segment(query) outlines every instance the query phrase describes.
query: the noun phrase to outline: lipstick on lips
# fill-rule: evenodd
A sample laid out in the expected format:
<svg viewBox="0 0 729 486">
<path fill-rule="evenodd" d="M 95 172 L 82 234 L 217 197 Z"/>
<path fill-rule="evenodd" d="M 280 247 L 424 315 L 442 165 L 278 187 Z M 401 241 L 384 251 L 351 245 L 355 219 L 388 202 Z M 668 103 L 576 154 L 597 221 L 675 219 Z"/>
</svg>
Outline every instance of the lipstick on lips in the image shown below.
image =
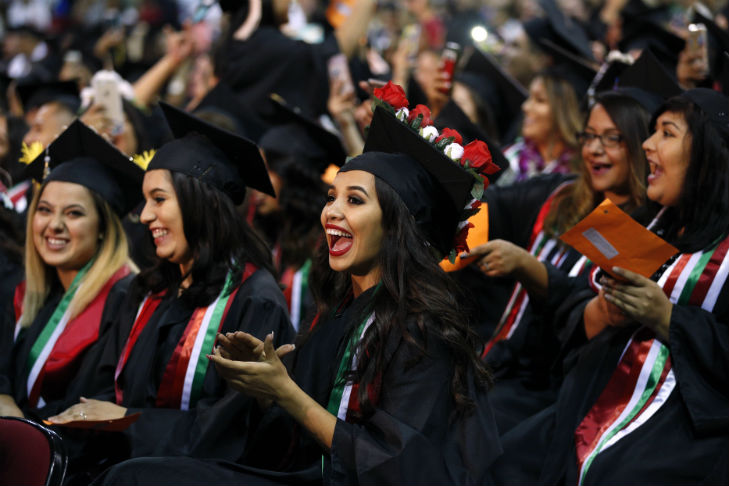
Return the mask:
<svg viewBox="0 0 729 486">
<path fill-rule="evenodd" d="M 352 243 L 353 238 L 351 233 L 340 227 L 329 223 L 325 225 L 325 231 L 328 237 L 329 243 L 329 250 L 330 256 L 341 256 L 347 253 L 351 249 L 353 242 Z"/>
</svg>

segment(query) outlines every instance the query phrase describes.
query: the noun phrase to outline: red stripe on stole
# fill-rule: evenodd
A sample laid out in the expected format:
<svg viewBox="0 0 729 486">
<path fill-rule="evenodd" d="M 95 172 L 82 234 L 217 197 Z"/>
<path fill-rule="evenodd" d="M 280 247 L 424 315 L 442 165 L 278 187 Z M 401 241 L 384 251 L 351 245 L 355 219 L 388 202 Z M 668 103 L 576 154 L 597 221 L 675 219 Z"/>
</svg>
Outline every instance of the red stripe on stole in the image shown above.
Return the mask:
<svg viewBox="0 0 729 486">
<path fill-rule="evenodd" d="M 41 394 L 45 378 L 48 377 L 57 389 L 74 378 L 80 364 L 78 359 L 88 347 L 98 340 L 101 319 L 107 298 L 113 285 L 118 281 L 128 275 L 130 271 L 128 267 L 122 266 L 112 275 L 99 292 L 83 311 L 67 323 L 48 356 L 29 396 L 30 403 L 35 405 Z"/>
<path fill-rule="evenodd" d="M 688 304 L 698 306 L 702 304 L 715 277 L 729 249 L 729 238 L 725 238 L 714 252 L 712 256 L 701 274 L 695 287 L 690 297 Z"/>
<path fill-rule="evenodd" d="M 671 273 L 667 279 L 663 287 L 664 292 L 669 298 L 675 286 L 680 275 L 691 257 L 691 254 L 683 254 L 678 260 Z"/>
<path fill-rule="evenodd" d="M 653 341 L 642 328 L 634 337 L 607 384 L 597 400 L 583 419 L 575 431 L 575 442 L 579 468 L 597 445 L 596 443 L 605 431 L 621 414 L 630 400 L 645 360 L 651 348 Z"/>
<path fill-rule="evenodd" d="M 169 362 L 166 367 L 157 393 L 155 403 L 156 407 L 173 408 L 180 408 L 185 380 L 195 342 L 205 314 L 209 306 L 195 310 L 178 343 Z M 238 291 L 244 282 L 257 270 L 256 266 L 250 263 L 246 263 L 240 284 L 231 292 L 219 324 L 217 331 L 221 329 L 231 305 Z M 207 354 L 206 350 L 201 350 L 201 354 Z"/>
<path fill-rule="evenodd" d="M 26 281 L 24 280 L 16 286 L 14 293 L 13 303 L 15 315 L 15 321 L 17 322 L 20 318 L 22 314 L 22 305 L 26 288 Z"/>
<path fill-rule="evenodd" d="M 139 336 L 160 304 L 162 299 L 162 294 L 156 294 L 148 298 L 136 319 L 131 330 L 128 338 L 123 349 L 115 371 L 115 393 L 116 403 L 121 405 L 123 398 L 123 391 L 118 382 L 119 377 Z"/>
<path fill-rule="evenodd" d="M 528 296 L 527 292 L 522 288 L 519 293 L 512 309 L 501 327 L 495 335 L 487 342 L 481 357 L 483 360 L 497 342 L 506 339 L 510 330 L 511 329 L 522 306 L 524 301 Z"/>
<path fill-rule="evenodd" d="M 155 402 L 155 407 L 168 408 L 179 408 L 186 372 L 187 364 L 191 355 L 195 340 L 207 307 L 203 307 L 195 310 L 179 341 L 175 348 L 171 358 L 167 364 L 158 390 Z"/>
</svg>

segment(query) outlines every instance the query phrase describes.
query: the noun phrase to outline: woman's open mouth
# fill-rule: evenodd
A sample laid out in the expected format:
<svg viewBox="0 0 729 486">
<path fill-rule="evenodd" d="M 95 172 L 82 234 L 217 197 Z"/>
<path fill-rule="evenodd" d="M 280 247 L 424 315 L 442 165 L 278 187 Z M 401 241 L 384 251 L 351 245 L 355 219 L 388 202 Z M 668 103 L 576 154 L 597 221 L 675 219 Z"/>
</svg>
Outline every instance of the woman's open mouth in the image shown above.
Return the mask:
<svg viewBox="0 0 729 486">
<path fill-rule="evenodd" d="M 341 256 L 347 253 L 351 248 L 353 244 L 353 238 L 352 234 L 341 228 L 333 225 L 327 224 L 325 228 L 329 243 L 329 252 L 331 256 Z"/>
</svg>

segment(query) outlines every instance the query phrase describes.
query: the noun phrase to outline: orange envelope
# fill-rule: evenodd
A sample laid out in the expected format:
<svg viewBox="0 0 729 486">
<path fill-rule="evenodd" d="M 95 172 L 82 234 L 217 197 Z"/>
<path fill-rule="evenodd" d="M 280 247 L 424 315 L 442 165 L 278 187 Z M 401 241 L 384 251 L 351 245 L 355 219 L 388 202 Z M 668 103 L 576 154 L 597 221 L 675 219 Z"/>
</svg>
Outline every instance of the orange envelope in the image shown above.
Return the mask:
<svg viewBox="0 0 729 486">
<path fill-rule="evenodd" d="M 482 203 L 479 212 L 469 218 L 469 222 L 473 223 L 474 227 L 469 230 L 466 242 L 471 249 L 488 241 L 488 229 L 489 225 L 488 212 L 488 207 L 487 203 Z M 464 268 L 476 258 L 474 257 L 462 259 L 457 255 L 454 263 L 451 264 L 447 256 L 440 263 L 440 267 L 447 272 L 452 272 Z"/>
<path fill-rule="evenodd" d="M 574 248 L 615 278 L 623 280 L 612 272 L 612 267 L 621 267 L 649 278 L 672 256 L 679 250 L 634 220 L 607 198 L 597 208 L 572 228 L 561 236 L 561 240 Z"/>
<path fill-rule="evenodd" d="M 138 419 L 142 412 L 138 412 L 118 419 L 104 420 L 81 420 L 68 422 L 61 424 L 54 423 L 44 420 L 43 423 L 48 426 L 55 426 L 82 429 L 87 429 L 114 432 L 122 431 L 126 429 Z"/>
</svg>

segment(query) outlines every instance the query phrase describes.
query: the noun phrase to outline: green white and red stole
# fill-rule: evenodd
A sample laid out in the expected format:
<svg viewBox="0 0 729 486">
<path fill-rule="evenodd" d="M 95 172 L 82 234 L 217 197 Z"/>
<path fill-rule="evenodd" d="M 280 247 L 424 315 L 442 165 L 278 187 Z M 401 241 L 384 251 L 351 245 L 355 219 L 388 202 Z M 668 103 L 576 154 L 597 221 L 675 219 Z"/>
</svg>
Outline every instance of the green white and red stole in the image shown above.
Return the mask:
<svg viewBox="0 0 729 486">
<path fill-rule="evenodd" d="M 93 263 L 92 260 L 78 272 L 73 281 L 32 345 L 25 365 L 26 381 L 26 390 L 29 405 L 33 407 L 43 407 L 45 403 L 41 395 L 45 377 L 63 374 L 69 365 L 72 365 L 85 350 L 98 339 L 100 323 L 107 297 L 114 284 L 120 279 L 129 274 L 129 267 L 123 266 L 115 273 L 83 311 L 71 319 L 69 306 L 86 274 Z M 19 325 L 22 314 L 18 319 Z"/>
<path fill-rule="evenodd" d="M 583 481 L 597 455 L 612 446 L 642 425 L 663 406 L 675 387 L 676 381 L 672 367 L 669 349 L 657 339 L 651 330 L 641 327 L 630 339 L 610 379 L 597 400 L 575 431 L 575 440 L 579 473 L 579 485 Z M 699 306 L 708 312 L 712 311 L 729 274 L 729 236 L 708 250 L 690 254 L 681 254 L 664 272 L 657 281 L 673 304 Z"/>
<path fill-rule="evenodd" d="M 518 327 L 529 303 L 529 294 L 518 281 L 514 287 L 504 312 L 492 336 L 486 344 L 481 357 L 485 358 L 496 343 L 511 337 Z M 544 225 L 546 219 L 558 193 L 566 186 L 573 184 L 573 181 L 566 181 L 558 186 L 550 195 L 540 209 L 526 250 L 540 261 L 545 261 L 550 255 L 557 244 L 557 240 L 549 237 L 545 234 Z M 550 262 L 555 265 L 561 264 L 566 256 L 567 250 L 563 248 L 550 258 Z"/>
<path fill-rule="evenodd" d="M 327 407 L 327 410 L 338 418 L 346 421 L 348 411 L 351 407 L 353 401 L 356 402 L 356 393 L 352 395 L 353 387 L 356 385 L 347 380 L 346 376 L 351 370 L 355 370 L 357 366 L 357 357 L 354 353 L 356 346 L 362 339 L 367 330 L 374 321 L 374 313 L 371 313 L 357 328 L 352 337 L 348 342 L 338 368 L 336 376 Z"/>
<path fill-rule="evenodd" d="M 165 368 L 157 394 L 155 406 L 162 408 L 176 408 L 187 410 L 194 406 L 201 394 L 205 377 L 209 363 L 205 355 L 212 352 L 216 336 L 220 330 L 237 293 L 242 285 L 257 269 L 253 264 L 247 262 L 240 284 L 231 290 L 234 284 L 229 273 L 220 294 L 210 305 L 195 309 Z M 135 343 L 162 300 L 163 295 L 148 295 L 141 304 L 131 331 L 120 357 L 115 373 L 116 402 L 121 405 L 123 398 L 123 390 L 119 383 L 119 378 L 128 360 Z"/>
<path fill-rule="evenodd" d="M 309 275 L 312 263 L 311 259 L 307 259 L 299 269 L 287 268 L 282 275 L 281 282 L 285 286 L 284 295 L 287 302 L 293 327 L 298 332 L 300 324 L 304 311 L 304 298 L 308 289 L 309 283 Z"/>
</svg>

